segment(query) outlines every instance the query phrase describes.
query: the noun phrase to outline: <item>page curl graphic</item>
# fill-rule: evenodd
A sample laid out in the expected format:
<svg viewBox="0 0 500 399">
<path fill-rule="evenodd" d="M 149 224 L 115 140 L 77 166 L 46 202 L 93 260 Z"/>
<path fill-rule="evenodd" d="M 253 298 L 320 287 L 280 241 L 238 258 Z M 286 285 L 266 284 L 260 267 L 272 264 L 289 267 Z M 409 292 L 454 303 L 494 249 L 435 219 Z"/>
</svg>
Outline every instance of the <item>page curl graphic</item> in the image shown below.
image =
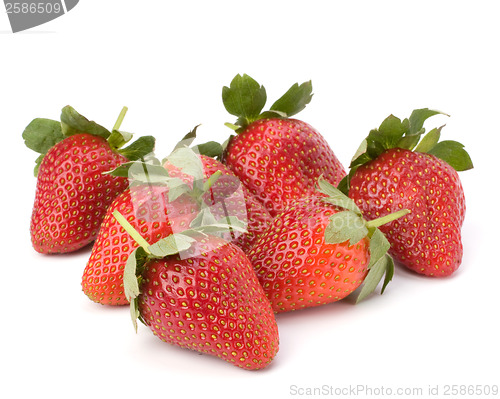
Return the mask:
<svg viewBox="0 0 500 399">
<path fill-rule="evenodd" d="M 79 0 L 40 0 L 36 1 L 28 0 L 17 0 L 19 1 L 4 0 L 6 12 L 8 16 L 12 31 L 14 33 L 29 29 L 43 24 L 63 15 L 75 7 Z"/>
</svg>

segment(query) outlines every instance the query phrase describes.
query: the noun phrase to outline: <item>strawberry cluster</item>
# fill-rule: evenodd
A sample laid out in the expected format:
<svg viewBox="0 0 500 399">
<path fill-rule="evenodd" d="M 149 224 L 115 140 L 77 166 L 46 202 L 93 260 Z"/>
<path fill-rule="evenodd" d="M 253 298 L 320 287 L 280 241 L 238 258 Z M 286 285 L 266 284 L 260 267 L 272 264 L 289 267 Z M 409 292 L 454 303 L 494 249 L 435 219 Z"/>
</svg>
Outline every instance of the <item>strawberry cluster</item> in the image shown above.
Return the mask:
<svg viewBox="0 0 500 399">
<path fill-rule="evenodd" d="M 68 106 L 63 108 L 60 121 L 38 118 L 29 123 L 23 134 L 26 145 L 40 154 L 36 164 L 37 185 L 30 230 L 34 250 L 44 254 L 69 253 L 92 244 L 90 256 L 82 276 L 82 290 L 92 301 L 105 305 L 129 305 L 136 330 L 138 319 L 164 342 L 216 356 L 245 369 L 257 370 L 268 366 L 279 350 L 279 335 L 275 314 L 336 302 L 357 291 L 357 302 L 370 296 L 382 281 L 381 293 L 393 278 L 395 263 L 422 275 L 439 277 L 451 275 L 462 262 L 461 228 L 465 217 L 465 197 L 457 171 L 469 170 L 473 165 L 462 144 L 454 141 L 440 141 L 441 127 L 425 132 L 424 121 L 440 112 L 427 109 L 415 109 L 407 120 L 389 116 L 363 140 L 346 171 L 323 136 L 309 124 L 294 118 L 312 99 L 312 83 L 295 84 L 267 110 L 263 110 L 267 100 L 265 88 L 247 75 L 237 75 L 221 93 L 226 110 L 238 119 L 226 125 L 235 131 L 223 145 L 213 142 L 195 145 L 196 128 L 183 138 L 162 161 L 154 156 L 154 137 L 146 136 L 123 148 L 133 135 L 119 129 L 127 108 L 124 108 L 111 131 L 84 117 Z"/>
</svg>

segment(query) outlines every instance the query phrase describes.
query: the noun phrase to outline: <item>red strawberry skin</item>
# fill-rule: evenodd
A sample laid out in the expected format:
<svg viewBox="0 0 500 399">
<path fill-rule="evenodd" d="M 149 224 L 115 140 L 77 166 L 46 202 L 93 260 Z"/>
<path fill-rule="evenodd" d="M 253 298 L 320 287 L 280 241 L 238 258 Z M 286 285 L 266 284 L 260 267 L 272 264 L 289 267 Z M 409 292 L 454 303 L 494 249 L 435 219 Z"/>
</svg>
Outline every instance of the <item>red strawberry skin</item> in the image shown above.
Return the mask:
<svg viewBox="0 0 500 399">
<path fill-rule="evenodd" d="M 46 154 L 40 166 L 37 182 L 36 193 L 30 228 L 32 243 L 35 250 L 44 254 L 73 252 L 91 243 L 96 237 L 107 208 L 117 195 L 124 191 L 128 185 L 127 179 L 101 174 L 113 169 L 122 163 L 128 161 L 125 157 L 112 150 L 104 138 L 83 133 L 71 136 L 54 145 Z"/>
<path fill-rule="evenodd" d="M 233 241 L 237 245 L 246 253 L 250 250 L 254 243 L 271 223 L 272 218 L 270 214 L 260 201 L 251 193 L 245 185 L 241 184 L 239 179 L 227 166 L 212 158 L 202 155 L 201 157 L 207 179 L 216 172 L 221 171 L 223 175 L 215 184 L 210 191 L 212 204 L 220 204 L 223 200 L 226 208 L 219 213 L 222 217 L 225 213 L 230 216 L 235 216 L 247 222 L 247 233 L 237 235 Z M 240 190 L 243 197 L 233 194 L 238 192 Z M 244 203 L 239 202 L 243 199 Z"/>
<path fill-rule="evenodd" d="M 205 203 L 211 207 L 213 212 L 217 217 L 234 216 L 247 223 L 247 233 L 241 234 L 233 234 L 232 238 L 230 234 L 225 238 L 229 241 L 232 241 L 247 253 L 251 248 L 256 239 L 261 235 L 270 224 L 272 218 L 270 214 L 260 201 L 251 193 L 245 185 L 242 185 L 239 179 L 227 166 L 215 159 L 204 155 L 199 155 L 202 162 L 204 177 L 207 179 L 217 172 L 223 173 L 204 197 Z M 192 182 L 192 177 L 181 173 L 180 170 L 167 162 L 164 166 L 172 177 L 179 177 L 187 182 Z"/>
<path fill-rule="evenodd" d="M 360 286 L 368 272 L 367 268 L 370 258 L 369 243 L 366 237 L 353 246 L 346 242 L 339 244 L 326 243 L 324 238 L 325 230 L 331 216 L 340 210 L 336 207 L 323 201 L 321 196 L 316 195 L 298 200 L 288 206 L 281 215 L 277 216 L 264 234 L 255 244 L 249 255 L 259 280 L 275 312 L 283 312 L 321 305 L 337 301 L 347 296 Z"/>
<path fill-rule="evenodd" d="M 375 159 L 359 167 L 350 181 L 349 197 L 353 199 L 368 220 L 377 218 L 404 208 L 409 209 L 410 213 L 404 217 L 379 228 L 391 243 L 391 253 L 396 259 L 415 272 L 429 276 L 447 276 L 453 273 L 461 263 L 463 250 L 460 231 L 464 220 L 466 207 L 463 189 L 457 172 L 447 163 L 431 154 L 421 153 L 398 148 L 394 148 L 384 152 Z"/>
<path fill-rule="evenodd" d="M 164 186 L 155 186 L 139 185 L 125 191 L 113 201 L 108 210 L 94 244 L 82 278 L 82 287 L 85 294 L 94 301 L 106 305 L 125 305 L 129 303 L 124 294 L 123 287 L 123 271 L 129 255 L 138 245 L 115 219 L 112 213 L 116 210 L 121 213 L 146 241 L 152 244 L 168 235 L 186 230 L 199 211 L 198 205 L 186 195 L 181 196 L 171 203 L 168 199 L 168 188 Z M 270 216 L 260 203 L 249 195 L 231 196 L 240 186 L 244 189 L 232 172 L 219 162 L 211 158 L 202 156 L 203 164 L 207 178 L 220 169 L 223 173 L 210 192 L 213 197 L 207 199 L 217 205 L 224 199 L 229 215 L 247 219 L 249 233 L 235 236 L 234 243 L 247 250 L 270 222 Z M 179 177 L 188 182 L 193 178 L 183 174 L 171 165 L 167 166 L 172 177 Z M 221 210 L 220 217 L 224 216 Z"/>
<path fill-rule="evenodd" d="M 254 370 L 267 367 L 278 351 L 279 341 L 278 331 L 274 315 L 248 259 L 239 247 L 214 237 L 196 244 L 198 255 L 185 257 L 173 256 L 148 262 L 142 275 L 141 293 L 138 298 L 138 307 L 143 322 L 164 342 L 216 356 L 244 369 Z"/>
<path fill-rule="evenodd" d="M 240 179 L 243 183 L 265 206 L 274 218 L 290 201 L 307 196 L 313 193 L 318 179 L 321 175 L 332 184 L 336 186 L 345 175 L 345 170 L 324 138 L 311 125 L 296 119 L 287 119 L 272 118 L 258 120 L 247 126 L 245 130 L 230 140 L 225 156 L 225 162 L 228 166 Z"/>
<path fill-rule="evenodd" d="M 138 245 L 117 221 L 113 215 L 115 210 L 121 213 L 146 241 L 153 243 L 173 233 L 186 230 L 198 211 L 197 206 L 183 195 L 171 204 L 167 199 L 168 189 L 163 186 L 152 186 L 144 185 L 133 187 L 125 191 L 115 199 L 108 209 L 82 277 L 82 287 L 84 292 L 91 300 L 104 305 L 125 305 L 129 303 L 124 294 L 123 281 L 123 271 L 129 255 Z"/>
<path fill-rule="evenodd" d="M 245 188 L 243 191 L 246 192 L 245 196 L 245 200 L 247 215 L 247 233 L 237 236 L 234 242 L 237 245 L 247 254 L 252 249 L 254 244 L 264 233 L 270 225 L 273 219 L 270 214 L 260 201 Z"/>
</svg>

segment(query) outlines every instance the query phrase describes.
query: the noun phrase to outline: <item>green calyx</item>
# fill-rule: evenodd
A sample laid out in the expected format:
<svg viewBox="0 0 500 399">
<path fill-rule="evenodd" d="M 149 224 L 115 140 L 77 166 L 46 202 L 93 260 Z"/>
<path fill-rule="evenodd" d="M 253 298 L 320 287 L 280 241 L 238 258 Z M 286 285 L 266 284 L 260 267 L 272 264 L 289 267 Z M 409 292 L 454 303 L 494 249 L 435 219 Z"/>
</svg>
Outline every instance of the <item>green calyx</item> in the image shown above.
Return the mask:
<svg viewBox="0 0 500 399">
<path fill-rule="evenodd" d="M 86 133 L 106 139 L 112 149 L 118 152 L 130 160 L 136 160 L 153 151 L 155 144 L 155 139 L 151 136 L 142 136 L 128 147 L 121 148 L 132 139 L 133 134 L 120 130 L 122 122 L 128 109 L 127 107 L 123 107 L 116 122 L 111 131 L 93 121 L 89 120 L 79 113 L 72 107 L 68 105 L 63 108 L 61 112 L 60 121 L 42 118 L 35 118 L 24 130 L 22 136 L 27 147 L 40 154 L 36 161 L 34 175 L 37 176 L 39 167 L 47 151 L 59 142 L 70 136 L 77 134 Z"/>
<path fill-rule="evenodd" d="M 169 201 L 173 201 L 185 193 L 190 196 L 201 206 L 202 197 L 210 188 L 221 174 L 217 173 L 213 174 L 209 179 L 205 179 L 203 164 L 200 155 L 212 157 L 219 156 L 222 152 L 222 146 L 218 143 L 212 141 L 192 146 L 193 141 L 196 139 L 196 134 L 198 126 L 197 126 L 182 138 L 175 146 L 171 153 L 161 161 L 151 153 L 136 160 L 122 164 L 115 169 L 105 173 L 115 176 L 128 178 L 131 185 L 138 184 L 159 185 L 168 186 L 169 191 L 168 195 Z M 193 179 L 192 185 L 187 184 L 185 181 L 177 177 L 170 176 L 168 171 L 164 166 L 167 162 L 177 168 L 183 173 L 192 177 Z"/>
<path fill-rule="evenodd" d="M 385 151 L 394 148 L 400 148 L 418 152 L 431 154 L 445 161 L 457 171 L 464 171 L 473 168 L 471 158 L 461 143 L 449 140 L 439 141 L 443 126 L 431 130 L 427 133 L 423 126 L 426 120 L 432 116 L 440 114 L 450 116 L 439 111 L 424 108 L 413 110 L 409 118 L 402 120 L 392 115 L 386 118 L 377 129 L 373 129 L 363 141 L 351 161 L 349 175 L 344 178 L 338 186 L 346 194 L 349 188 L 348 183 L 358 167 L 375 159 Z"/>
<path fill-rule="evenodd" d="M 220 233 L 231 232 L 247 233 L 246 224 L 235 217 L 231 216 L 226 216 L 217 220 L 212 213 L 208 206 L 202 206 L 199 212 L 190 224 L 189 228 L 181 232 L 173 233 L 166 237 L 161 239 L 150 245 L 128 221 L 125 217 L 115 210 L 112 214 L 118 222 L 139 245 L 128 257 L 124 270 L 124 289 L 125 295 L 130 304 L 130 309 L 133 325 L 137 332 L 137 319 L 141 320 L 139 312 L 137 299 L 140 294 L 140 286 L 145 264 L 149 261 L 156 259 L 160 259 L 179 254 L 189 250 L 201 237 L 206 237 L 210 235 L 216 236 Z M 210 188 L 206 186 L 207 190 Z"/>
<path fill-rule="evenodd" d="M 369 239 L 370 261 L 367 267 L 369 271 L 365 279 L 363 286 L 357 298 L 358 303 L 374 291 L 383 277 L 385 276 L 381 292 L 383 293 L 388 284 L 392 279 L 394 272 L 394 263 L 388 252 L 390 248 L 390 243 L 378 227 L 404 216 L 410 212 L 405 209 L 367 222 L 363 217 L 361 211 L 354 202 L 337 188 L 332 185 L 322 178 L 318 180 L 317 191 L 326 195 L 323 200 L 345 210 L 336 213 L 330 217 L 330 221 L 325 230 L 325 242 L 333 244 L 339 244 L 348 241 L 350 245 L 354 245 L 366 237 Z"/>
<path fill-rule="evenodd" d="M 137 319 L 141 320 L 139 312 L 137 299 L 140 293 L 140 286 L 145 265 L 148 261 L 176 254 L 189 249 L 194 239 L 185 234 L 175 233 L 159 241 L 151 246 L 128 221 L 125 217 L 115 210 L 112 214 L 118 222 L 125 230 L 139 245 L 128 257 L 124 270 L 123 279 L 125 296 L 130 303 L 130 312 L 134 328 L 137 332 Z"/>
<path fill-rule="evenodd" d="M 211 206 L 204 201 L 205 196 L 213 187 L 218 178 L 223 174 L 219 170 L 206 179 L 199 151 L 208 152 L 218 151 L 216 145 L 210 142 L 194 147 L 189 147 L 196 136 L 196 128 L 182 139 L 175 147 L 171 154 L 161 161 L 151 154 L 142 160 L 125 163 L 108 173 L 115 176 L 127 177 L 132 185 L 147 186 L 163 186 L 168 188 L 168 200 L 171 204 L 182 195 L 188 195 L 196 206 L 197 214 L 192 220 L 188 228 L 183 231 L 173 233 L 153 243 L 148 243 L 126 218 L 117 211 L 113 212 L 113 216 L 124 229 L 139 246 L 136 250 L 129 255 L 124 271 L 124 288 L 126 297 L 129 301 L 132 319 L 135 328 L 137 331 L 137 319 L 141 320 L 138 308 L 137 298 L 140 293 L 140 285 L 145 264 L 149 261 L 183 253 L 191 248 L 201 237 L 216 236 L 229 232 L 246 233 L 247 224 L 236 217 L 227 213 L 222 217 L 216 217 L 212 212 Z M 177 177 L 170 176 L 168 171 L 163 165 L 167 162 L 176 167 L 184 174 L 191 176 L 193 180 L 190 184 Z"/>
<path fill-rule="evenodd" d="M 232 80 L 229 87 L 223 87 L 222 94 L 223 103 L 227 111 L 238 118 L 235 123 L 226 123 L 227 126 L 239 133 L 243 131 L 249 124 L 257 120 L 268 118 L 288 118 L 302 111 L 311 100 L 312 96 L 312 85 L 311 81 L 305 82 L 300 85 L 296 83 L 266 111 L 262 111 L 267 101 L 267 96 L 265 88 L 252 78 L 245 74 L 241 75 L 237 74 Z"/>
</svg>

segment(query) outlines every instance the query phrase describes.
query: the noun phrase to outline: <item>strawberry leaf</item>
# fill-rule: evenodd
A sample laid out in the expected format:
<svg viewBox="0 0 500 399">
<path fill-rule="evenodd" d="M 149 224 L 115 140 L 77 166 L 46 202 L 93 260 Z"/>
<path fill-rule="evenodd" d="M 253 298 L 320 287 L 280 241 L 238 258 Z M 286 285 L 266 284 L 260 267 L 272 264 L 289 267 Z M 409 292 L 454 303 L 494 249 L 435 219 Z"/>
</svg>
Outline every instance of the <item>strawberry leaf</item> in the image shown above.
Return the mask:
<svg viewBox="0 0 500 399">
<path fill-rule="evenodd" d="M 335 187 L 323 178 L 319 178 L 317 190 L 327 196 L 323 200 L 337 206 L 356 213 L 360 215 L 361 213 L 360 209 L 356 205 L 353 200 L 346 196 L 342 191 Z"/>
<path fill-rule="evenodd" d="M 176 145 L 173 150 L 174 151 L 179 148 L 192 146 L 191 145 L 196 138 L 196 136 L 197 128 L 201 125 L 198 125 L 194 127 L 192 131 L 188 132 Z"/>
<path fill-rule="evenodd" d="M 413 150 L 416 145 L 417 145 L 419 141 L 421 136 L 419 135 L 405 135 L 395 144 L 392 148 L 396 147 L 404 149 Z M 425 132 L 423 128 L 420 133 L 422 134 Z"/>
<path fill-rule="evenodd" d="M 308 81 L 301 84 L 296 83 L 280 98 L 271 106 L 270 111 L 278 111 L 284 114 L 288 117 L 290 117 L 302 111 L 310 102 L 312 98 L 312 82 Z"/>
<path fill-rule="evenodd" d="M 228 215 L 217 220 L 208 206 L 200 211 L 190 224 L 190 229 L 194 232 L 199 232 L 205 234 L 215 234 L 213 233 L 236 231 L 242 233 L 247 233 L 247 223 L 234 216 Z M 190 234 L 189 229 L 184 233 Z"/>
<path fill-rule="evenodd" d="M 190 228 L 196 228 L 207 225 L 211 224 L 215 224 L 217 221 L 213 214 L 212 213 L 209 208 L 205 208 L 201 210 L 191 222 L 190 224 Z"/>
<path fill-rule="evenodd" d="M 124 269 L 123 277 L 124 293 L 127 299 L 130 303 L 130 314 L 135 331 L 137 332 L 137 319 L 140 317 L 137 298 L 140 294 L 140 286 L 141 276 L 144 266 L 148 259 L 147 255 L 142 247 L 137 247 L 128 257 Z"/>
<path fill-rule="evenodd" d="M 165 184 L 169 178 L 168 171 L 160 165 L 151 164 L 137 161 L 126 163 L 115 169 L 120 176 L 127 177 L 131 180 L 139 183 L 156 184 Z M 113 175 L 117 175 L 113 170 Z"/>
<path fill-rule="evenodd" d="M 232 216 L 227 216 L 229 217 L 224 217 L 215 222 L 215 223 L 203 225 L 186 230 L 183 233 L 187 235 L 196 234 L 194 235 L 201 233 L 207 235 L 207 234 L 216 235 L 216 233 L 225 233 L 229 232 L 234 231 L 241 233 L 247 233 L 247 224 L 236 217 Z"/>
<path fill-rule="evenodd" d="M 185 234 L 179 233 L 174 233 L 158 241 L 152 245 L 148 247 L 150 254 L 155 257 L 161 258 L 173 255 L 187 250 L 191 247 L 192 243 L 196 241 L 195 239 Z"/>
<path fill-rule="evenodd" d="M 190 193 L 193 189 L 181 179 L 177 178 L 169 178 L 166 183 L 168 187 L 168 196 L 169 202 L 173 202 L 177 199 L 182 195 L 186 193 Z"/>
<path fill-rule="evenodd" d="M 192 188 L 181 179 L 174 177 L 170 177 L 167 170 L 159 164 L 159 161 L 153 157 L 148 157 L 147 162 L 135 161 L 122 164 L 116 168 L 108 172 L 104 172 L 104 174 L 109 174 L 113 176 L 129 178 L 130 185 L 153 184 L 167 186 L 168 190 L 169 201 L 174 201 L 183 194 L 192 192 Z"/>
<path fill-rule="evenodd" d="M 381 294 L 383 294 L 384 293 L 387 286 L 392 280 L 392 279 L 394 275 L 394 262 L 392 257 L 387 254 L 385 255 L 386 261 L 386 268 L 384 281 L 381 290 Z"/>
<path fill-rule="evenodd" d="M 386 142 L 384 138 L 377 129 L 374 129 L 369 132 L 367 139 L 367 146 L 365 156 L 366 160 L 374 159 L 380 155 L 386 148 L 385 144 Z M 361 158 L 362 154 L 359 158 L 357 159 Z"/>
<path fill-rule="evenodd" d="M 357 298 L 356 303 L 358 303 L 373 293 L 384 275 L 390 275 L 389 281 L 385 280 L 384 282 L 384 290 L 393 274 L 393 266 L 392 259 L 388 256 L 383 256 L 371 267 L 364 281 L 363 286 Z"/>
<path fill-rule="evenodd" d="M 148 154 L 152 154 L 154 150 L 155 146 L 155 138 L 152 136 L 142 136 L 128 146 L 119 150 L 119 153 L 126 157 L 130 161 L 144 160 Z"/>
<path fill-rule="evenodd" d="M 260 114 L 258 119 L 277 118 L 287 118 L 289 115 L 285 112 L 280 111 L 276 110 L 267 110 L 269 111 L 265 111 Z"/>
<path fill-rule="evenodd" d="M 448 115 L 436 110 L 432 110 L 427 108 L 422 108 L 424 109 L 419 109 L 413 110 L 409 118 L 409 130 L 408 135 L 420 135 L 425 121 L 430 117 L 438 114 L 442 114 L 448 116 Z"/>
<path fill-rule="evenodd" d="M 133 162 L 127 162 L 129 163 L 124 163 L 120 165 L 114 169 L 106 172 L 102 173 L 105 174 L 111 175 L 117 177 L 129 177 L 129 171 L 130 167 L 135 163 Z"/>
<path fill-rule="evenodd" d="M 227 122 L 225 122 L 224 125 L 232 130 L 234 130 L 236 133 L 239 129 L 240 131 L 241 126 Z"/>
<path fill-rule="evenodd" d="M 193 151 L 194 151 L 198 154 L 208 156 L 214 158 L 221 156 L 223 151 L 222 145 L 219 143 L 214 141 L 210 141 L 192 147 Z M 172 152 L 180 148 L 190 147 L 196 138 L 197 136 L 197 128 L 201 125 L 197 125 L 178 142 L 174 148 Z M 238 127 L 235 128 L 238 129 Z"/>
<path fill-rule="evenodd" d="M 381 231 L 377 228 L 374 228 L 370 238 L 370 261 L 368 266 L 368 270 L 377 262 L 383 257 L 387 254 L 387 252 L 390 248 L 390 243 Z"/>
<path fill-rule="evenodd" d="M 219 226 L 227 226 L 228 230 L 233 230 L 237 231 L 241 233 L 246 233 L 248 232 L 247 227 L 248 227 L 248 223 L 246 221 L 242 220 L 235 216 L 228 216 L 221 218 L 217 221 L 216 225 Z"/>
<path fill-rule="evenodd" d="M 357 167 L 353 168 L 351 168 L 349 173 L 345 176 L 342 179 L 339 183 L 337 187 L 343 194 L 348 195 L 350 186 L 350 181 Z"/>
<path fill-rule="evenodd" d="M 425 129 L 423 127 L 425 121 L 430 117 L 434 115 L 441 114 L 446 115 L 439 111 L 431 110 L 427 108 L 417 109 L 413 111 L 409 118 L 404 120 L 407 124 L 407 131 L 401 139 L 396 145 L 388 148 L 397 147 L 410 150 L 413 150 L 420 140 L 421 136 L 425 133 Z"/>
<path fill-rule="evenodd" d="M 137 277 L 140 273 L 144 264 L 147 259 L 146 253 L 142 247 L 138 247 L 130 254 L 125 265 L 123 275 L 124 291 L 126 298 L 130 301 L 138 296 L 140 293 Z"/>
<path fill-rule="evenodd" d="M 442 112 L 425 108 L 414 110 L 409 118 L 403 120 L 391 115 L 384 120 L 378 129 L 371 130 L 356 152 L 350 164 L 351 172 L 339 183 L 338 187 L 343 193 L 348 193 L 350 180 L 358 167 L 375 159 L 386 150 L 393 148 L 401 148 L 409 150 L 430 153 L 446 161 L 459 172 L 473 167 L 472 162 L 468 154 L 463 148 L 462 144 L 452 141 L 447 141 L 439 142 L 440 134 L 443 127 L 435 128 L 422 138 L 422 136 L 425 132 L 423 125 L 428 118 L 434 115 L 440 114 L 450 116 Z"/>
<path fill-rule="evenodd" d="M 203 165 L 201 160 L 198 155 L 194 152 L 192 148 L 186 147 L 180 147 L 175 150 L 168 156 L 168 160 L 171 164 L 180 169 L 184 173 L 191 176 L 196 180 L 203 181 L 204 176 L 203 171 Z"/>
<path fill-rule="evenodd" d="M 392 280 L 394 273 L 394 263 L 392 258 L 388 255 L 388 251 L 390 248 L 390 243 L 381 231 L 377 228 L 369 227 L 370 247 L 370 260 L 367 268 L 369 271 L 365 279 L 363 287 L 359 294 L 356 303 L 360 302 L 374 291 L 385 274 L 384 282 L 382 286 L 381 293 L 384 292 L 388 284 Z M 395 218 L 398 214 L 397 212 L 393 214 Z"/>
<path fill-rule="evenodd" d="M 53 146 L 65 138 L 62 132 L 61 123 L 54 120 L 42 118 L 37 118 L 32 120 L 22 133 L 22 137 L 24 140 L 26 146 L 37 153 L 44 154 Z"/>
<path fill-rule="evenodd" d="M 204 155 L 212 158 L 216 158 L 221 156 L 223 152 L 223 148 L 221 144 L 217 142 L 213 141 L 209 141 L 209 142 L 204 143 L 194 146 L 195 151 L 199 153 L 200 155 Z"/>
<path fill-rule="evenodd" d="M 301 84 L 296 83 L 291 86 L 286 93 L 273 103 L 269 110 L 262 112 L 267 100 L 267 96 L 265 88 L 249 76 L 245 74 L 243 75 L 236 75 L 231 82 L 230 87 L 224 86 L 222 92 L 222 97 L 225 108 L 229 113 L 238 117 L 236 123 L 226 123 L 225 125 L 229 127 L 237 133 L 241 133 L 251 123 L 257 120 L 271 118 L 288 118 L 302 111 L 310 102 L 312 98 L 312 82 L 308 81 Z"/>
<path fill-rule="evenodd" d="M 368 234 L 368 229 L 366 228 L 364 219 L 357 213 L 350 211 L 343 211 L 335 214 L 330 217 L 330 221 L 325 230 L 325 242 L 335 244 L 342 243 L 348 241 L 350 245 L 354 245 L 362 239 Z"/>
<path fill-rule="evenodd" d="M 45 156 L 44 154 L 41 154 L 35 161 L 34 176 L 37 177 L 40 166 Z"/>
<path fill-rule="evenodd" d="M 22 133 L 22 137 L 24 140 L 26 146 L 37 153 L 41 154 L 35 161 L 34 175 L 36 178 L 41 163 L 48 150 L 56 144 L 65 138 L 62 132 L 61 123 L 50 119 L 38 118 L 32 120 Z"/>
<path fill-rule="evenodd" d="M 368 144 L 367 143 L 367 139 L 364 139 L 359 146 L 351 160 L 351 164 L 350 165 L 351 167 L 357 162 L 358 158 L 366 154 Z"/>
<path fill-rule="evenodd" d="M 425 153 L 429 152 L 435 145 L 439 142 L 441 129 L 445 126 L 444 125 L 438 128 L 435 128 L 428 132 L 422 139 L 418 145 L 415 149 L 416 152 L 420 152 Z"/>
<path fill-rule="evenodd" d="M 372 136 L 377 139 L 377 142 L 381 144 L 384 149 L 391 148 L 395 146 L 407 131 L 407 125 L 398 118 L 393 115 L 391 115 L 385 119 L 377 130 L 370 132 L 375 134 Z"/>
<path fill-rule="evenodd" d="M 448 140 L 437 143 L 428 153 L 433 155 L 445 161 L 457 171 L 463 171 L 468 170 L 473 168 L 473 164 L 469 155 L 465 149 L 464 151 L 464 145 L 460 143 L 455 141 Z"/>
<path fill-rule="evenodd" d="M 267 97 L 265 88 L 249 76 L 245 74 L 243 76 L 238 74 L 232 80 L 229 87 L 223 87 L 222 94 L 223 103 L 226 109 L 229 113 L 238 117 L 237 125 L 241 126 L 245 126 L 258 119 L 258 117 L 266 103 Z"/>
<path fill-rule="evenodd" d="M 135 299 L 130 300 L 130 314 L 134 328 L 135 332 L 137 333 L 138 326 L 137 323 L 137 319 L 141 319 L 138 303 L 138 298 L 133 298 Z"/>
<path fill-rule="evenodd" d="M 112 134 L 107 129 L 93 121 L 90 121 L 86 118 L 80 114 L 72 107 L 68 105 L 62 109 L 61 116 L 61 121 L 62 131 L 64 136 L 68 137 L 75 134 L 83 133 L 87 133 L 107 139 Z"/>
</svg>

